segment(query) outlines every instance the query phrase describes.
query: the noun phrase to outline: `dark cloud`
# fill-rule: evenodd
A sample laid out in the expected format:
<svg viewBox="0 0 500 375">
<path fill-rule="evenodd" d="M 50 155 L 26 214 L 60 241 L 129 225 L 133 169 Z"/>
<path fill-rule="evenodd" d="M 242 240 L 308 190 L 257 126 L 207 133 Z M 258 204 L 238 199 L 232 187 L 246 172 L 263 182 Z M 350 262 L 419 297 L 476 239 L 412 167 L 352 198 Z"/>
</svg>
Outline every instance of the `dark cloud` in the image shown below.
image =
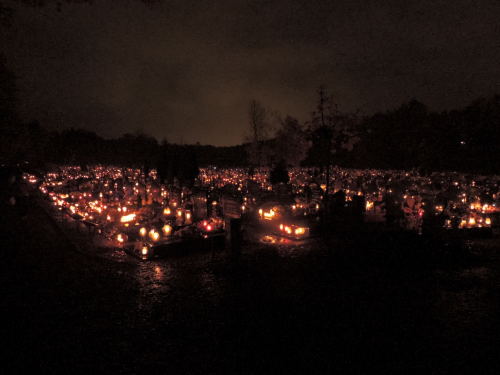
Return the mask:
<svg viewBox="0 0 500 375">
<path fill-rule="evenodd" d="M 436 110 L 463 106 L 477 96 L 499 92 L 500 71 L 495 65 L 500 59 L 499 25 L 500 5 L 498 1 L 444 0 L 396 1 L 261 0 L 247 1 L 157 1 L 148 6 L 139 1 L 95 1 L 90 4 L 65 4 L 59 12 L 55 5 L 33 8 L 6 2 L 15 9 L 10 28 L 3 28 L 2 51 L 9 66 L 19 77 L 21 111 L 26 119 L 37 118 L 49 126 L 81 126 L 107 136 L 138 130 L 173 141 L 212 143 L 218 145 L 240 143 L 247 123 L 247 106 L 250 99 L 256 98 L 268 107 L 305 119 L 314 107 L 316 87 L 322 83 L 327 84 L 342 108 L 348 110 L 360 109 L 366 113 L 393 107 L 415 96 Z"/>
</svg>

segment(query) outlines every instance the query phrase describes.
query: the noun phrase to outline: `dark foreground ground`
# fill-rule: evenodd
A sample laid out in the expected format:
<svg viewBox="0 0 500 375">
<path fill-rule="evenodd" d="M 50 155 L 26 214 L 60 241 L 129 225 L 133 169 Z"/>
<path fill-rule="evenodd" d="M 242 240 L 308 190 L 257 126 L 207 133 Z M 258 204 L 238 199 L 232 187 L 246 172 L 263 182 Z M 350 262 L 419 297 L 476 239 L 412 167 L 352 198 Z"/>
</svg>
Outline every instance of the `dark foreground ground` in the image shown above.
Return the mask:
<svg viewBox="0 0 500 375">
<path fill-rule="evenodd" d="M 315 243 L 299 247 L 248 245 L 237 260 L 223 251 L 216 254 L 195 254 L 184 257 L 141 263 L 118 251 L 103 258 L 80 252 L 57 229 L 39 208 L 33 207 L 23 216 L 14 209 L 3 209 L 1 221 L 1 296 L 2 373 L 21 373 L 22 369 L 44 373 L 232 373 L 285 373 L 341 373 L 500 374 L 500 247 L 497 240 L 474 242 L 471 247 L 438 245 L 438 254 L 425 240 L 406 237 L 364 235 L 332 240 L 328 246 Z"/>
</svg>

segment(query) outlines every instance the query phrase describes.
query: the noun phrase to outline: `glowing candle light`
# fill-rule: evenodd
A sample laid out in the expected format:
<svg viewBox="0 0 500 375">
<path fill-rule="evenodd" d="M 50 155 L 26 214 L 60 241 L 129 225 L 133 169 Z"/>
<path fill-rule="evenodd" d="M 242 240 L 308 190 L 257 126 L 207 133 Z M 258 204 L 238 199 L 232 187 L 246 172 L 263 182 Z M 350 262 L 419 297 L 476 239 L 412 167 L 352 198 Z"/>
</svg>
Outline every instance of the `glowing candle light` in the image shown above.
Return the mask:
<svg viewBox="0 0 500 375">
<path fill-rule="evenodd" d="M 155 229 L 151 229 L 153 230 L 150 230 L 149 234 L 150 238 L 154 241 L 157 241 L 159 239 L 160 235 Z"/>
<path fill-rule="evenodd" d="M 130 213 L 132 214 L 125 215 L 121 217 L 120 222 L 123 223 L 128 223 L 136 219 L 136 214 L 134 213 Z"/>
<path fill-rule="evenodd" d="M 295 235 L 301 235 L 305 234 L 306 230 L 306 229 L 302 227 L 299 227 L 295 229 Z"/>
<path fill-rule="evenodd" d="M 165 236 L 169 236 L 172 232 L 172 227 L 169 225 L 167 224 L 162 227 L 162 230 Z"/>
</svg>

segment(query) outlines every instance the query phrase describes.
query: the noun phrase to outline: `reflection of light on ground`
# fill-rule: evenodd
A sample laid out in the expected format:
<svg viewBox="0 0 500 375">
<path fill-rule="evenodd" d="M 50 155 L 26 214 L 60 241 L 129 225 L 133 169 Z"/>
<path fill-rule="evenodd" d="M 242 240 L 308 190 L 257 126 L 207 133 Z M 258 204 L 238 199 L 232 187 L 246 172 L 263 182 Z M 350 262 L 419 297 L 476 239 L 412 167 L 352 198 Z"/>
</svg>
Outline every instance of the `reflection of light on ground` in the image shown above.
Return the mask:
<svg viewBox="0 0 500 375">
<path fill-rule="evenodd" d="M 152 299 L 148 302 L 154 302 L 155 299 L 164 294 L 170 292 L 171 282 L 174 276 L 174 270 L 170 265 L 166 263 L 144 262 L 140 262 L 138 265 L 136 276 L 137 281 L 140 286 L 141 295 L 145 299 Z"/>
<path fill-rule="evenodd" d="M 162 281 L 164 276 L 164 272 L 162 268 L 163 267 L 157 266 L 154 267 L 155 279 L 158 281 Z"/>
<path fill-rule="evenodd" d="M 138 281 L 143 289 L 158 289 L 156 288 L 168 289 L 168 282 L 172 277 L 173 272 L 172 268 L 168 263 L 144 262 L 140 262 L 138 266 L 138 274 L 137 272 Z"/>
<path fill-rule="evenodd" d="M 154 262 L 138 262 L 135 277 L 139 287 L 139 292 L 137 296 L 137 307 L 139 311 L 141 311 L 143 318 L 147 320 L 154 310 L 169 293 L 171 293 L 171 285 L 175 275 L 174 267 L 166 263 Z"/>
<path fill-rule="evenodd" d="M 276 236 L 266 235 L 262 237 L 261 238 L 261 242 L 268 243 L 273 243 L 273 244 L 277 242 Z"/>
<path fill-rule="evenodd" d="M 304 244 L 306 242 L 298 240 L 293 240 L 283 237 L 275 235 L 273 235 L 267 234 L 260 237 L 260 242 L 268 244 L 286 245 L 289 246 L 299 246 Z"/>
<path fill-rule="evenodd" d="M 311 241 L 305 240 L 293 240 L 283 237 L 275 235 L 266 234 L 260 237 L 259 240 L 262 243 L 266 244 L 271 245 L 275 248 L 276 252 L 280 257 L 293 258 L 303 255 L 311 250 L 314 246 L 310 246 Z"/>
<path fill-rule="evenodd" d="M 117 262 L 123 263 L 126 262 L 130 262 L 130 257 L 126 252 L 121 249 L 115 248 L 111 248 L 111 252 L 109 247 L 106 248 L 103 248 L 108 250 L 104 255 L 104 256 Z"/>
</svg>

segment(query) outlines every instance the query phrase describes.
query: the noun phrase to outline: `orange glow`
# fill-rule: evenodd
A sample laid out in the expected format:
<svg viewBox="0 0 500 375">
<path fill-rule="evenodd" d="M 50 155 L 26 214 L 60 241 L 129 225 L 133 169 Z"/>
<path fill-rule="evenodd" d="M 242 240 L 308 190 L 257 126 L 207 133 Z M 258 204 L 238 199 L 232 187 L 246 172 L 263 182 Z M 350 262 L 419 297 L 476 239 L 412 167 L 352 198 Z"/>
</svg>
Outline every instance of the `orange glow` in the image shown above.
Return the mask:
<svg viewBox="0 0 500 375">
<path fill-rule="evenodd" d="M 157 241 L 159 239 L 160 235 L 155 229 L 151 229 L 153 230 L 150 230 L 149 234 L 150 238 L 154 241 Z"/>
<path fill-rule="evenodd" d="M 171 210 L 168 206 L 167 208 L 164 208 L 163 213 L 165 215 L 171 215 Z"/>
<path fill-rule="evenodd" d="M 141 228 L 140 228 L 139 232 L 142 237 L 144 237 L 146 235 L 147 231 L 148 230 L 144 227 L 143 227 Z"/>
<path fill-rule="evenodd" d="M 167 225 L 164 225 L 162 229 L 163 233 L 167 236 L 171 234 L 172 230 L 172 227 L 170 225 L 166 224 Z"/>
<path fill-rule="evenodd" d="M 185 214 L 185 224 L 188 224 L 186 225 L 192 224 L 192 215 L 190 211 L 186 211 Z"/>
<path fill-rule="evenodd" d="M 306 230 L 306 228 L 300 227 L 299 227 L 295 229 L 295 235 L 301 235 L 305 234 Z"/>
<path fill-rule="evenodd" d="M 117 237 L 117 241 L 121 243 L 125 242 L 124 241 L 124 238 L 122 234 L 118 234 Z"/>
<path fill-rule="evenodd" d="M 270 212 L 265 212 L 264 215 L 265 218 L 270 219 L 274 217 L 275 216 L 275 212 L 272 210 L 268 211 Z"/>
<path fill-rule="evenodd" d="M 120 222 L 123 223 L 128 223 L 136 219 L 136 214 L 134 213 L 130 213 L 132 214 L 125 215 L 121 217 Z"/>
<path fill-rule="evenodd" d="M 148 250 L 149 251 L 147 246 L 143 246 L 141 250 L 142 255 L 144 255 L 144 256 L 148 254 Z"/>
<path fill-rule="evenodd" d="M 480 202 L 475 202 L 470 204 L 470 209 L 473 210 L 479 210 L 483 209 L 484 206 L 488 206 L 486 205 L 483 206 Z"/>
<path fill-rule="evenodd" d="M 259 214 L 264 217 L 265 220 L 271 220 L 276 216 L 276 212 L 273 207 L 267 212 L 263 212 L 263 214 L 261 214 L 262 209 L 259 210 Z"/>
</svg>

